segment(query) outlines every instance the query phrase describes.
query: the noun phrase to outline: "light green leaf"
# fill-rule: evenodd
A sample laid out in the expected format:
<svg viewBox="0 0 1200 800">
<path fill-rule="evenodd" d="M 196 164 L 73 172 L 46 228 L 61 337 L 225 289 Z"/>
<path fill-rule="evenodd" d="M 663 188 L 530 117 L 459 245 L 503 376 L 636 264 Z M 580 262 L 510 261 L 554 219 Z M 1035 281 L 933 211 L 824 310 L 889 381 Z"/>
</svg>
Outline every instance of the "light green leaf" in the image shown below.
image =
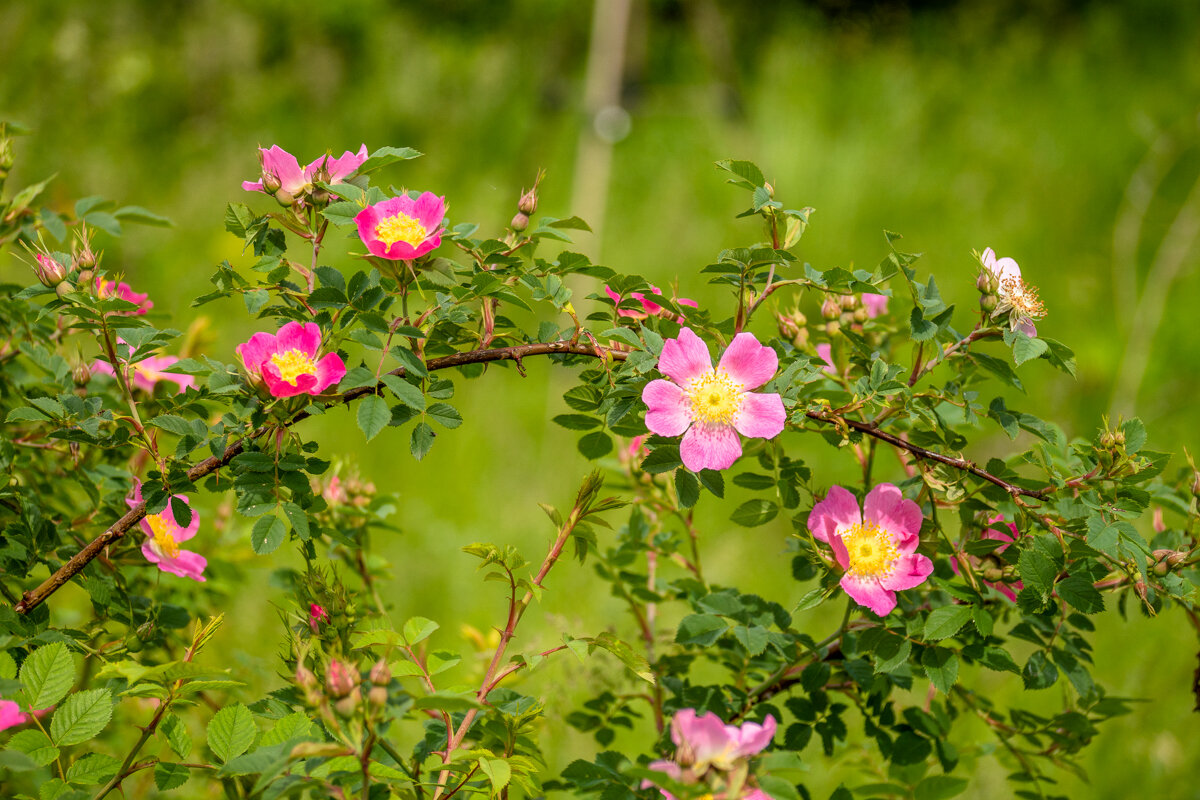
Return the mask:
<svg viewBox="0 0 1200 800">
<path fill-rule="evenodd" d="M 966 605 L 950 605 L 935 609 L 926 620 L 924 631 L 925 640 L 938 641 L 954 635 L 972 618 L 972 606 Z"/>
<path fill-rule="evenodd" d="M 101 732 L 111 719 L 112 713 L 112 698 L 109 689 L 94 689 L 78 692 L 70 696 L 54 713 L 50 727 L 51 739 L 59 746 L 68 746 L 82 743 L 91 739 Z"/>
<path fill-rule="evenodd" d="M 37 649 L 23 662 L 20 672 L 19 680 L 23 684 L 25 697 L 30 708 L 37 709 L 47 708 L 59 702 L 71 688 L 75 674 L 75 664 L 73 656 L 61 641 Z"/>
<path fill-rule="evenodd" d="M 248 709 L 239 702 L 219 710 L 210 722 L 207 729 L 207 739 L 208 745 L 221 762 L 225 762 L 245 752 L 251 745 L 257 732 L 251 715 Z"/>
<path fill-rule="evenodd" d="M 364 433 L 368 441 L 372 439 L 386 427 L 391 418 L 390 411 L 386 402 L 381 396 L 371 394 L 365 397 L 360 401 L 357 411 L 357 420 L 358 426 Z"/>
</svg>

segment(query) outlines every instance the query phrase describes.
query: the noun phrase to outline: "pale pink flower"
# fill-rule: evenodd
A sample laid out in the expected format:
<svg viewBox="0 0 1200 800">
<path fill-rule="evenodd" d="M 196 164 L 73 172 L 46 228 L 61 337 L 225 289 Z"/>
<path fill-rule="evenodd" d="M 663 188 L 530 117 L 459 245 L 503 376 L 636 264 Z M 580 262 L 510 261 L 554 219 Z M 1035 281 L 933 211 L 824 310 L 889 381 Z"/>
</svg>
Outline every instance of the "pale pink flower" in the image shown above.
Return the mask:
<svg viewBox="0 0 1200 800">
<path fill-rule="evenodd" d="M 739 726 L 724 724 L 715 713 L 707 712 L 699 717 L 693 709 L 681 709 L 674 717 L 671 724 L 671 737 L 677 748 L 675 760 L 679 764 L 692 767 L 699 773 L 709 766 L 722 770 L 731 770 L 741 761 L 760 752 L 770 744 L 776 732 L 777 722 L 773 716 L 767 716 L 764 723 L 746 722 Z"/>
<path fill-rule="evenodd" d="M 836 366 L 832 359 L 832 347 L 830 343 L 818 343 L 815 348 L 817 354 L 825 364 L 822 368 L 823 371 L 832 376 L 838 375 Z"/>
<path fill-rule="evenodd" d="M 642 307 L 642 311 L 619 308 L 622 296 L 606 285 L 604 290 L 617 307 L 617 315 L 637 319 L 644 319 L 649 316 L 663 316 L 676 319 L 681 323 L 684 319 L 683 315 L 676 316 L 665 311 L 664 307 L 647 299 L 642 292 L 633 292 L 628 296 L 638 301 Z M 687 298 L 678 298 L 674 301 L 679 305 L 698 308 L 698 302 Z M 651 285 L 651 292 L 655 295 L 663 295 L 659 287 Z"/>
<path fill-rule="evenodd" d="M 372 255 L 392 260 L 410 260 L 418 258 L 440 246 L 446 207 L 444 198 L 425 191 L 415 199 L 403 194 L 366 207 L 356 215 L 355 220 L 360 237 Z"/>
<path fill-rule="evenodd" d="M 356 154 L 346 150 L 339 159 L 329 155 L 321 156 L 302 169 L 296 157 L 276 145 L 269 149 L 259 148 L 261 166 L 263 174 L 272 176 L 279 182 L 281 190 L 294 198 L 312 190 L 312 186 L 323 166 L 328 173 L 327 184 L 341 183 L 359 167 L 368 157 L 367 147 L 364 143 Z M 261 181 L 245 181 L 242 185 L 243 189 L 249 191 L 267 192 Z"/>
<path fill-rule="evenodd" d="M 179 543 L 195 536 L 199 527 L 199 516 L 193 507 L 190 523 L 185 527 L 179 525 L 175 518 L 172 504 L 169 500 L 165 509 L 156 514 L 147 514 L 139 524 L 148 537 L 140 549 L 148 561 L 155 564 L 163 571 L 202 582 L 206 580 L 203 574 L 208 561 L 197 553 L 179 548 Z M 133 495 L 125 500 L 131 508 L 142 502 L 141 481 L 135 481 Z M 191 509 L 188 497 L 174 494 L 173 499 L 181 501 Z"/>
<path fill-rule="evenodd" d="M 642 398 L 648 409 L 645 419 L 648 430 L 656 435 L 671 437 L 683 435 L 680 452 L 684 466 L 695 472 L 704 469 L 726 469 L 739 458 L 743 450 L 738 434 L 751 438 L 775 438 L 783 429 L 787 418 L 780 394 L 751 392 L 774 377 L 779 359 L 772 348 L 760 344 L 752 333 L 744 332 L 735 336 L 714 370 L 707 346 L 690 328 L 681 328 L 678 338 L 665 340 L 657 369 L 671 380 L 652 380 L 643 390 Z"/>
<path fill-rule="evenodd" d="M 896 605 L 896 591 L 912 588 L 925 581 L 934 568 L 930 559 L 916 552 L 923 518 L 920 508 L 916 503 L 903 497 L 899 489 L 888 482 L 876 486 L 868 493 L 861 513 L 855 496 L 841 486 L 832 486 L 826 498 L 814 506 L 806 524 L 814 537 L 829 544 L 840 567 L 845 571 L 839 584 L 854 601 L 870 609 L 880 616 L 886 616 Z"/>
<path fill-rule="evenodd" d="M 132 304 L 137 308 L 117 313 L 128 315 L 143 315 L 155 305 L 148 298 L 148 293 L 138 293 L 133 291 L 129 284 L 122 282 L 109 281 L 98 275 L 95 279 L 95 290 L 98 297 L 102 299 L 116 297 Z"/>
<path fill-rule="evenodd" d="M 343 360 L 335 353 L 329 353 L 317 360 L 323 337 L 317 324 L 291 321 L 280 328 L 277 334 L 257 333 L 236 348 L 247 371 L 253 377 L 261 377 L 272 396 L 281 398 L 303 394 L 318 395 L 339 382 L 346 372 Z"/>
<path fill-rule="evenodd" d="M 182 393 L 196 384 L 194 376 L 164 371 L 169 367 L 178 362 L 179 358 L 175 356 L 148 356 L 133 364 L 121 363 L 127 379 L 134 387 L 153 394 L 155 386 L 163 380 L 178 385 L 177 393 Z M 92 372 L 104 374 L 115 378 L 115 371 L 113 365 L 106 361 L 97 360 L 92 366 Z M 126 358 L 130 352 L 129 344 L 118 338 L 116 348 L 119 359 L 123 353 Z"/>
<path fill-rule="evenodd" d="M 1003 552 L 1020 536 L 1019 531 L 1014 523 L 1006 523 L 1009 532 L 991 528 L 985 529 L 980 538 L 1000 541 L 1004 543 L 994 549 L 994 553 L 999 554 Z M 1016 602 L 1016 593 L 1023 588 L 1023 582 L 1017 581 L 1010 584 L 1000 581 L 984 581 L 985 584 L 995 589 L 1011 601 Z M 952 555 L 951 560 L 951 568 L 955 574 L 959 574 L 960 570 L 959 558 L 965 558 L 965 555 Z M 988 524 L 1004 523 L 1004 517 L 1001 513 L 988 519 Z"/>
<path fill-rule="evenodd" d="M 1020 268 L 1015 260 L 1007 257 L 997 259 L 991 247 L 985 249 L 980 257 L 982 266 L 993 276 L 996 282 L 996 292 L 999 302 L 992 314 L 994 318 L 1008 313 L 1011 329 L 1020 331 L 1030 337 L 1036 337 L 1037 333 L 1034 321 L 1045 315 L 1045 308 L 1039 299 L 1037 289 L 1023 281 Z"/>
<path fill-rule="evenodd" d="M 863 305 L 867 313 L 868 318 L 875 318 L 886 313 L 888 308 L 888 303 L 890 298 L 886 295 L 873 293 L 863 293 L 861 297 Z"/>
<path fill-rule="evenodd" d="M 28 717 L 20 711 L 20 708 L 17 702 L 9 700 L 0 700 L 0 731 L 22 724 L 27 721 Z"/>
</svg>

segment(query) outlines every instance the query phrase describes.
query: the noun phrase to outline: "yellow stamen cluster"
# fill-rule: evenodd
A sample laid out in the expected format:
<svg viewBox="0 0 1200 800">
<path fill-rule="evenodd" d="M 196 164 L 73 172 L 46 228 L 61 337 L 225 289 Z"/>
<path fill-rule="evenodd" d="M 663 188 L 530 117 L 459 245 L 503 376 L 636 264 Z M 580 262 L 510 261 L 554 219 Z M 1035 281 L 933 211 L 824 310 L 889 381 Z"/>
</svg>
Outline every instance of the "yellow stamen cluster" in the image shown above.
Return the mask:
<svg viewBox="0 0 1200 800">
<path fill-rule="evenodd" d="M 742 403 L 743 387 L 720 369 L 710 371 L 690 382 L 685 391 L 691 405 L 692 418 L 697 422 L 705 424 L 732 425 Z"/>
<path fill-rule="evenodd" d="M 176 558 L 180 552 L 180 547 L 175 538 L 174 534 L 180 529 L 162 514 L 156 514 L 147 516 L 147 521 L 153 533 L 152 544 L 161 555 L 167 558 Z"/>
<path fill-rule="evenodd" d="M 847 550 L 849 561 L 848 572 L 858 577 L 869 578 L 883 578 L 890 574 L 900 554 L 889 533 L 873 524 L 866 523 L 853 525 L 841 534 L 841 539 Z"/>
<path fill-rule="evenodd" d="M 1039 298 L 1037 289 L 1016 277 L 1006 277 L 1000 283 L 998 292 L 1003 301 L 1020 315 L 1032 319 L 1038 319 L 1045 315 L 1045 308 Z"/>
<path fill-rule="evenodd" d="M 416 219 L 404 213 L 399 213 L 381 220 L 376 226 L 375 231 L 376 237 L 389 247 L 398 241 L 402 241 L 415 248 L 427 238 L 428 233 L 425 227 Z"/>
<path fill-rule="evenodd" d="M 317 367 L 316 362 L 306 354 L 296 349 L 292 349 L 285 352 L 272 355 L 270 360 L 279 371 L 282 379 L 286 382 L 295 385 L 297 377 L 301 375 L 315 375 Z"/>
</svg>

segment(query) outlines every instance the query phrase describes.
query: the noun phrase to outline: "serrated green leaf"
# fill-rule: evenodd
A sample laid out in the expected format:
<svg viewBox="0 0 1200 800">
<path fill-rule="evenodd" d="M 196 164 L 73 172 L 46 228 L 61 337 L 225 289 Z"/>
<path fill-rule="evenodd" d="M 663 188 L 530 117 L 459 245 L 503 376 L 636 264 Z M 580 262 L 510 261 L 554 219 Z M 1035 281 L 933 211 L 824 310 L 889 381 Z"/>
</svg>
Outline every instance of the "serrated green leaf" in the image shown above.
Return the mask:
<svg viewBox="0 0 1200 800">
<path fill-rule="evenodd" d="M 93 753 L 84 756 L 71 764 L 67 771 L 66 776 L 68 782 L 83 785 L 95 785 L 109 780 L 115 776 L 120 768 L 120 761 L 112 756 L 103 754 Z"/>
<path fill-rule="evenodd" d="M 55 744 L 60 747 L 74 745 L 90 740 L 102 731 L 112 717 L 112 697 L 109 689 L 93 689 L 79 692 L 72 695 L 54 711 L 50 727 L 50 735 Z"/>
<path fill-rule="evenodd" d="M 931 641 L 937 641 L 948 638 L 956 634 L 972 617 L 972 606 L 964 605 L 951 605 L 934 609 L 926 619 L 924 630 L 924 639 Z"/>
<path fill-rule="evenodd" d="M 357 425 L 365 435 L 368 442 L 386 427 L 391 418 L 391 413 L 386 402 L 382 397 L 372 394 L 361 399 L 357 411 Z"/>
<path fill-rule="evenodd" d="M 414 458 L 421 461 L 428 453 L 437 435 L 430 425 L 424 422 L 419 422 L 414 428 L 410 441 L 410 451 Z"/>
<path fill-rule="evenodd" d="M 190 776 L 189 768 L 181 764 L 165 762 L 160 762 L 155 765 L 154 772 L 155 785 L 161 791 L 168 791 L 182 786 Z"/>
<path fill-rule="evenodd" d="M 913 790 L 914 800 L 946 800 L 957 796 L 964 792 L 969 784 L 968 779 L 947 775 L 931 775 L 921 780 Z"/>
<path fill-rule="evenodd" d="M 402 630 L 402 635 L 407 645 L 411 647 L 417 644 L 430 636 L 440 627 L 438 623 L 423 617 L 412 617 L 404 623 Z"/>
<path fill-rule="evenodd" d="M 259 555 L 266 555 L 277 549 L 282 543 L 286 537 L 286 525 L 274 514 L 269 514 L 258 519 L 253 527 L 251 534 L 251 542 L 254 552 Z"/>
<path fill-rule="evenodd" d="M 250 712 L 240 702 L 223 708 L 214 715 L 207 728 L 207 743 L 219 760 L 224 763 L 246 751 L 254 740 L 257 730 Z"/>
<path fill-rule="evenodd" d="M 73 683 L 76 671 L 74 657 L 61 641 L 35 649 L 26 659 L 21 667 L 19 679 L 23 686 L 24 695 L 30 708 L 37 709 L 47 708 L 56 704 L 67 694 Z"/>
<path fill-rule="evenodd" d="M 779 508 L 776 503 L 763 499 L 752 499 L 741 504 L 733 513 L 730 518 L 734 523 L 746 527 L 757 527 L 770 521 L 777 516 Z"/>
<path fill-rule="evenodd" d="M 922 656 L 921 662 L 930 680 L 936 688 L 944 694 L 948 693 L 957 679 L 959 663 L 958 656 L 950 649 L 939 647 L 931 647 L 926 649 Z"/>
</svg>

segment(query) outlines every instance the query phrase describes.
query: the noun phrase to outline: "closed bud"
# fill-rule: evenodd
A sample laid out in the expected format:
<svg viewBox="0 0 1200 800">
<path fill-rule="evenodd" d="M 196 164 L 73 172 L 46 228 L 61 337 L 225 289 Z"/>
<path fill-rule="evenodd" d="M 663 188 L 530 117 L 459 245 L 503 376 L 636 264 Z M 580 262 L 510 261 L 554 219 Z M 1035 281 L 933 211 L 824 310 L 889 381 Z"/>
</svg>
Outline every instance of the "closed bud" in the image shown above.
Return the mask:
<svg viewBox="0 0 1200 800">
<path fill-rule="evenodd" d="M 996 296 L 992 294 L 985 294 L 980 297 L 980 308 L 986 313 L 990 313 L 995 310 L 998 304 L 998 300 Z"/>
<path fill-rule="evenodd" d="M 764 182 L 764 188 L 769 196 L 767 197 L 773 198 L 775 194 L 774 186 L 769 182 Z"/>
<path fill-rule="evenodd" d="M 1200 499 L 1200 472 L 1194 472 L 1194 476 L 1191 491 L 1195 498 Z"/>
<path fill-rule="evenodd" d="M 998 582 L 1002 580 L 1003 576 L 1003 570 L 1000 566 L 990 565 L 982 570 L 982 576 L 984 580 L 992 582 Z"/>
<path fill-rule="evenodd" d="M 381 658 L 371 669 L 369 675 L 370 681 L 377 686 L 385 686 L 389 684 L 392 676 L 386 660 Z"/>
<path fill-rule="evenodd" d="M 302 688 L 307 690 L 315 688 L 318 683 L 317 679 L 314 673 L 302 664 L 297 667 L 295 674 L 295 682 Z"/>
<path fill-rule="evenodd" d="M 837 320 L 828 321 L 825 326 L 826 333 L 830 336 L 834 336 L 840 332 L 841 326 Z"/>
<path fill-rule="evenodd" d="M 512 230 L 519 233 L 524 231 L 528 227 L 530 220 L 528 215 L 523 212 L 518 212 L 512 219 L 510 223 Z"/>
<path fill-rule="evenodd" d="M 859 298 L 856 294 L 847 294 L 840 297 L 839 301 L 842 309 L 852 311 L 860 305 Z"/>
<path fill-rule="evenodd" d="M 90 249 L 90 247 L 86 247 L 78 253 L 75 258 L 75 268 L 82 270 L 90 269 L 94 267 L 96 263 L 96 259 L 95 255 Z"/>
<path fill-rule="evenodd" d="M 782 338 L 790 340 L 798 336 L 802 328 L 800 324 L 798 324 L 793 315 L 786 315 L 775 312 L 778 330 Z"/>
<path fill-rule="evenodd" d="M 262 174 L 261 180 L 264 191 L 269 194 L 275 194 L 281 189 L 281 181 L 273 172 L 264 170 Z"/>
<path fill-rule="evenodd" d="M 353 716 L 361 704 L 362 700 L 362 694 L 356 686 L 349 694 L 334 702 L 334 708 L 337 714 L 343 718 L 349 718 Z"/>
<path fill-rule="evenodd" d="M 357 670 L 341 661 L 335 659 L 330 663 L 327 673 L 327 688 L 334 697 L 344 697 L 357 687 L 359 680 Z"/>
<path fill-rule="evenodd" d="M 865 323 L 869 318 L 869 314 L 866 308 L 861 307 L 854 310 L 853 315 L 853 320 L 860 324 Z"/>
<path fill-rule="evenodd" d="M 296 198 L 291 193 L 287 192 L 281 188 L 274 192 L 275 198 L 281 207 L 291 207 L 296 202 Z"/>
<path fill-rule="evenodd" d="M 532 215 L 536 211 L 538 199 L 535 188 L 529 190 L 522 195 L 518 203 L 518 208 L 521 213 L 527 215 Z"/>
<path fill-rule="evenodd" d="M 86 362 L 81 362 L 72 369 L 72 377 L 76 386 L 80 387 L 84 387 L 90 382 L 92 374 L 90 368 Z"/>
<path fill-rule="evenodd" d="M 331 196 L 328 190 L 315 186 L 310 196 L 311 201 L 315 207 L 322 207 L 329 203 Z"/>
<path fill-rule="evenodd" d="M 89 269 L 81 269 L 76 276 L 78 283 L 83 285 L 86 287 L 91 286 L 94 276 L 93 270 Z"/>
<path fill-rule="evenodd" d="M 826 298 L 821 307 L 821 311 L 822 317 L 826 320 L 833 320 L 838 318 L 841 312 L 841 305 L 835 297 L 830 296 Z"/>
<path fill-rule="evenodd" d="M 70 292 L 74 291 L 75 287 L 70 281 L 64 281 L 55 286 L 56 293 L 59 297 L 63 297 Z"/>
<path fill-rule="evenodd" d="M 34 270 L 40 282 L 44 285 L 51 288 L 55 287 L 62 283 L 67 277 L 67 269 L 51 256 L 43 253 L 36 253 Z"/>
<path fill-rule="evenodd" d="M 980 271 L 976 282 L 976 286 L 979 291 L 984 294 L 994 294 L 998 288 L 998 282 L 995 276 L 989 270 L 985 269 Z"/>
<path fill-rule="evenodd" d="M 383 686 L 375 686 L 368 691 L 368 701 L 371 706 L 375 708 L 382 708 L 386 705 L 388 698 L 388 690 Z"/>
</svg>

